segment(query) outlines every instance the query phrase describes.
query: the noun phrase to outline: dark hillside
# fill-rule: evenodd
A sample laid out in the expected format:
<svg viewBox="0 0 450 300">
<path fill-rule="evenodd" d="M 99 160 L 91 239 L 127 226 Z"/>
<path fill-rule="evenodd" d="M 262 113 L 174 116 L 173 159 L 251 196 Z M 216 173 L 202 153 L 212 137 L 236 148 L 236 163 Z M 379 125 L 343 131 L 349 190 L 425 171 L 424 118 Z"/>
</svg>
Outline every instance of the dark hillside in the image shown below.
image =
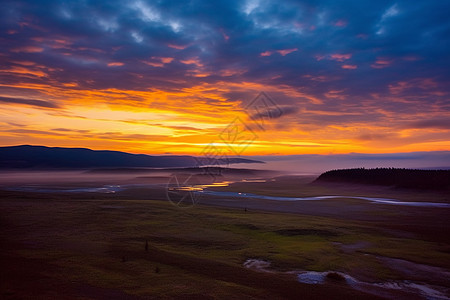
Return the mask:
<svg viewBox="0 0 450 300">
<path fill-rule="evenodd" d="M 391 186 L 401 188 L 428 189 L 431 190 L 450 190 L 450 170 L 425 170 L 409 169 L 387 168 L 378 168 L 372 169 L 357 168 L 353 169 L 344 169 L 327 171 L 319 176 L 315 182 L 355 183 L 358 184 L 369 184 L 387 186 Z"/>
<path fill-rule="evenodd" d="M 0 147 L 0 169 L 32 168 L 37 169 L 44 169 L 65 168 L 69 169 L 88 168 L 146 168 L 187 167 L 192 167 L 202 165 L 204 160 L 207 164 L 242 163 L 261 163 L 258 161 L 240 158 L 228 158 L 226 162 L 212 158 L 206 159 L 202 157 L 198 158 L 191 156 L 181 156 L 173 155 L 155 156 L 140 154 L 134 154 L 116 151 L 102 151 L 83 148 L 71 148 L 19 145 L 21 146 Z"/>
</svg>

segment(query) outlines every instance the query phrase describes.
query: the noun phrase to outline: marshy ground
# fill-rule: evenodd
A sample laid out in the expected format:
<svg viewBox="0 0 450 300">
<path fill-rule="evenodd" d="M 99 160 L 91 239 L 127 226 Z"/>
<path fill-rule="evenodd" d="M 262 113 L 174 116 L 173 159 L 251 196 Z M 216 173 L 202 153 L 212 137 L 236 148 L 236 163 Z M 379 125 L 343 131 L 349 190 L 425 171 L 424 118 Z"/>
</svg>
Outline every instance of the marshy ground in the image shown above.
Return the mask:
<svg viewBox="0 0 450 300">
<path fill-rule="evenodd" d="M 179 208 L 166 200 L 164 191 L 156 187 L 146 188 L 140 187 L 113 194 L 83 193 L 42 193 L 3 191 L 0 197 L 1 251 L 1 298 L 6 298 L 125 299 L 145 298 L 158 299 L 182 298 L 189 299 L 299 299 L 371 299 L 379 296 L 409 299 L 421 299 L 423 295 L 393 288 L 384 293 L 356 290 L 341 280 L 328 280 L 322 284 L 314 285 L 299 282 L 295 271 L 340 272 L 368 283 L 395 283 L 407 281 L 424 284 L 440 291 L 442 297 L 448 297 L 450 261 L 449 224 L 449 209 L 406 207 L 369 203 L 352 199 L 339 199 L 318 201 L 286 202 L 252 199 L 219 199 L 212 197 L 201 197 L 196 205 L 190 208 Z M 265 195 L 293 196 L 338 194 L 393 197 L 400 200 L 446 202 L 446 195 L 372 188 L 364 186 L 311 185 L 308 178 L 281 177 L 265 182 L 240 182 L 214 190 L 248 192 Z M 243 267 L 248 258 L 270 262 L 270 272 L 261 272 Z"/>
</svg>

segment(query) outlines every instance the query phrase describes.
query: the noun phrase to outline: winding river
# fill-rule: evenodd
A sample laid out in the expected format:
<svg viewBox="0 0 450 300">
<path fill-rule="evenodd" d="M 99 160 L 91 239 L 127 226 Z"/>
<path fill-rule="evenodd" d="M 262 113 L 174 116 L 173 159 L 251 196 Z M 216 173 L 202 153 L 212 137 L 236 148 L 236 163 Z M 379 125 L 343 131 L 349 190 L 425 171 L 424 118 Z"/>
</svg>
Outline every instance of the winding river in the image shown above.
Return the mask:
<svg viewBox="0 0 450 300">
<path fill-rule="evenodd" d="M 334 195 L 332 196 L 321 196 L 299 197 L 285 197 L 273 196 L 259 195 L 250 193 L 230 192 L 217 191 L 205 190 L 196 192 L 207 195 L 211 195 L 221 197 L 229 197 L 234 198 L 234 197 L 259 199 L 279 201 L 312 201 L 332 199 L 340 199 L 344 198 L 351 199 L 355 199 L 368 201 L 374 203 L 378 203 L 390 205 L 412 206 L 417 207 L 429 207 L 450 208 L 450 204 L 446 203 L 428 202 L 407 202 L 394 199 L 384 198 L 365 197 L 355 196 Z"/>
</svg>

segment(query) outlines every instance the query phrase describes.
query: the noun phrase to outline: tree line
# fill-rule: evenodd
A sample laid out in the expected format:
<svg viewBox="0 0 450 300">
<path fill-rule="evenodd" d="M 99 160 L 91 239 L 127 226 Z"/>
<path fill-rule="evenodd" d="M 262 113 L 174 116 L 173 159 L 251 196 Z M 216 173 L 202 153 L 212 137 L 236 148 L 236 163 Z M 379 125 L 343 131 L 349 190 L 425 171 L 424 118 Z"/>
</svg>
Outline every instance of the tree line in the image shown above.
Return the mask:
<svg viewBox="0 0 450 300">
<path fill-rule="evenodd" d="M 360 168 L 354 168 L 352 169 L 345 169 L 331 170 L 321 174 L 316 180 L 320 182 L 341 182 L 363 184 L 371 184 L 387 186 L 392 186 L 402 188 L 431 189 L 436 190 L 450 190 L 450 170 L 428 170 L 397 168 L 376 168 L 372 169 Z"/>
</svg>

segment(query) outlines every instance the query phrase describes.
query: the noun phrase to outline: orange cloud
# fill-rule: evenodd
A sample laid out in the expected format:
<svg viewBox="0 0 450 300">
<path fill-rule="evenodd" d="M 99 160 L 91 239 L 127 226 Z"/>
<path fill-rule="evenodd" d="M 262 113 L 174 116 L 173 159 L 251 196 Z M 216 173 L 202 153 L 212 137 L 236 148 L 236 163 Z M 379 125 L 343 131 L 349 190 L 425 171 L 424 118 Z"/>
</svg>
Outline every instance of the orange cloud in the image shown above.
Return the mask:
<svg viewBox="0 0 450 300">
<path fill-rule="evenodd" d="M 266 51 L 259 54 L 263 57 L 270 56 L 276 52 L 283 56 L 287 56 L 286 55 L 299 50 L 297 49 L 299 48 L 294 48 L 290 49 L 284 49 L 272 51 Z"/>
<path fill-rule="evenodd" d="M 298 51 L 298 48 L 294 48 L 290 49 L 278 50 L 276 51 L 283 56 L 284 56 L 293 52 Z"/>
<path fill-rule="evenodd" d="M 165 64 L 167 64 L 171 63 L 174 59 L 173 57 L 152 57 L 150 58 L 154 61 L 144 61 L 142 62 L 146 64 L 155 67 L 164 67 Z"/>
<path fill-rule="evenodd" d="M 25 66 L 32 66 L 36 64 L 35 62 L 27 61 L 13 61 L 13 63 L 18 64 Z"/>
<path fill-rule="evenodd" d="M 200 78 L 207 77 L 211 75 L 211 73 L 203 72 L 198 70 L 194 70 L 188 73 L 192 74 L 192 76 Z"/>
<path fill-rule="evenodd" d="M 78 87 L 78 83 L 74 82 L 70 82 L 72 83 L 63 83 L 63 86 L 68 87 Z"/>
<path fill-rule="evenodd" d="M 224 76 L 226 77 L 231 76 L 244 74 L 247 71 L 244 69 L 225 69 L 220 71 L 220 76 Z"/>
<path fill-rule="evenodd" d="M 9 51 L 13 52 L 17 52 L 16 53 L 20 52 L 29 53 L 38 53 L 43 51 L 44 49 L 44 48 L 36 46 L 26 46 L 24 47 L 14 48 Z"/>
<path fill-rule="evenodd" d="M 389 85 L 388 87 L 391 94 L 396 95 L 397 95 L 409 89 L 414 88 L 419 88 L 423 90 L 432 90 L 431 93 L 436 93 L 440 94 L 440 92 L 435 90 L 438 88 L 438 84 L 431 78 L 418 78 L 407 81 L 400 81 Z"/>
<path fill-rule="evenodd" d="M 395 95 L 400 93 L 404 91 L 406 89 L 410 88 L 411 86 L 408 82 L 404 81 L 400 82 L 398 82 L 394 84 L 390 84 L 389 87 L 389 89 L 390 93 Z"/>
<path fill-rule="evenodd" d="M 161 57 L 160 60 L 165 64 L 171 63 L 174 59 L 173 57 Z"/>
<path fill-rule="evenodd" d="M 174 49 L 181 50 L 182 50 L 188 47 L 187 45 L 182 45 L 168 44 L 167 46 Z"/>
<path fill-rule="evenodd" d="M 12 73 L 24 75 L 31 75 L 39 77 L 43 77 L 47 76 L 47 74 L 40 70 L 30 69 L 22 67 L 11 67 L 10 69 L 6 69 L 0 70 L 0 73 Z"/>
<path fill-rule="evenodd" d="M 371 64 L 371 67 L 376 69 L 380 69 L 388 67 L 393 63 L 393 60 L 385 58 L 380 58 L 382 57 L 376 59 L 375 63 Z"/>
<path fill-rule="evenodd" d="M 143 63 L 154 67 L 164 67 L 164 63 L 160 62 L 153 62 L 147 61 L 143 61 Z"/>
<path fill-rule="evenodd" d="M 352 56 L 352 54 L 331 54 L 330 57 L 331 60 L 335 60 L 341 62 L 342 62 L 351 58 Z"/>
<path fill-rule="evenodd" d="M 343 94 L 341 94 L 345 91 L 341 90 L 331 90 L 323 94 L 328 98 L 332 98 L 342 100 L 343 100 L 347 97 Z M 339 113 L 339 115 L 342 115 L 342 113 Z"/>
<path fill-rule="evenodd" d="M 357 69 L 358 66 L 357 65 L 353 65 L 345 64 L 346 65 L 342 65 L 341 68 L 344 69 Z"/>
<path fill-rule="evenodd" d="M 124 65 L 124 63 L 120 62 L 111 62 L 106 65 L 109 67 L 119 67 Z"/>
<path fill-rule="evenodd" d="M 180 60 L 181 63 L 186 64 L 188 65 L 193 64 L 199 67 L 202 67 L 203 65 L 198 58 L 199 57 L 195 57 L 190 59 L 184 60 Z"/>
<path fill-rule="evenodd" d="M 421 79 L 417 79 L 417 84 L 419 88 L 424 89 L 435 89 L 439 86 L 438 85 L 432 78 L 423 78 Z"/>
<path fill-rule="evenodd" d="M 321 55 L 319 54 L 315 55 L 316 60 L 319 61 L 324 60 L 322 59 L 334 60 L 339 62 L 343 62 L 346 60 L 350 59 L 352 56 L 353 55 L 349 53 L 347 54 L 342 54 L 334 53 L 336 54 L 325 55 Z"/>
</svg>

